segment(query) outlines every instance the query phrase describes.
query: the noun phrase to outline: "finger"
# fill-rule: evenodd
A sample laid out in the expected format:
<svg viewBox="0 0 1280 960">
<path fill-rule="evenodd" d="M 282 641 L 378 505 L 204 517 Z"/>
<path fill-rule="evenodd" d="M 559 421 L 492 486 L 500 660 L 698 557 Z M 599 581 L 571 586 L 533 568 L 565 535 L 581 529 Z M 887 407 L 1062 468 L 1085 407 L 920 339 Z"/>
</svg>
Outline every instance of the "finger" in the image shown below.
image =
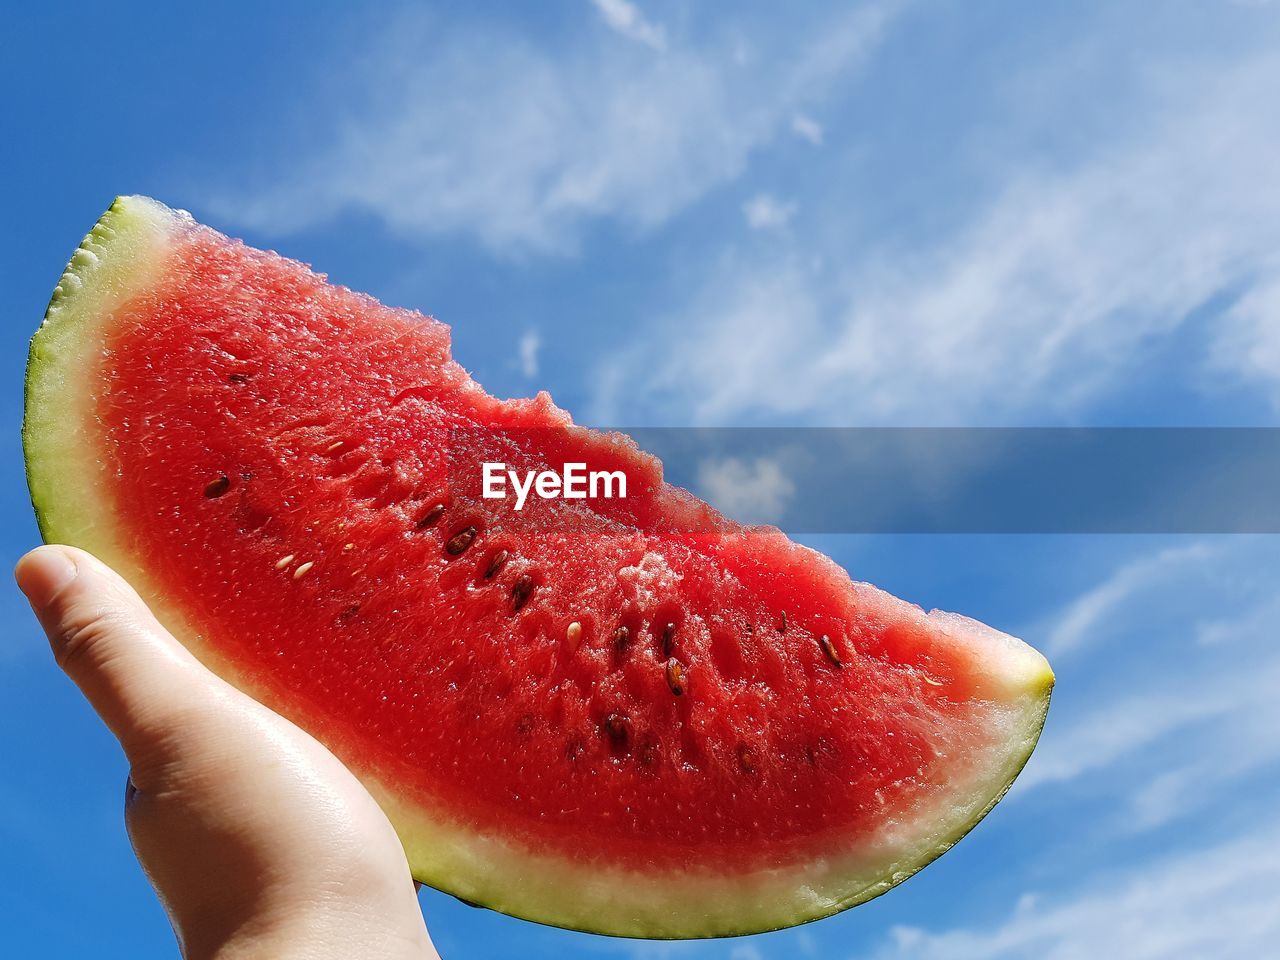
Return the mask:
<svg viewBox="0 0 1280 960">
<path fill-rule="evenodd" d="M 56 660 L 122 744 L 132 763 L 144 752 L 150 753 L 177 719 L 216 696 L 217 682 L 156 620 L 133 589 L 123 579 L 83 550 L 62 546 L 44 546 L 30 552 L 18 562 L 14 575 L 47 635 Z"/>
</svg>

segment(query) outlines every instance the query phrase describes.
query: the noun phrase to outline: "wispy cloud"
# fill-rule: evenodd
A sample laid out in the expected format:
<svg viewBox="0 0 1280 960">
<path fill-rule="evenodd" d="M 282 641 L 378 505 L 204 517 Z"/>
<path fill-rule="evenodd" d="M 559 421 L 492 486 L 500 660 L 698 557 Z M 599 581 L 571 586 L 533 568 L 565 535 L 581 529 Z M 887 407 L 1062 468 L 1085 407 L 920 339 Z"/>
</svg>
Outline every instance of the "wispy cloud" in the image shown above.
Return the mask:
<svg viewBox="0 0 1280 960">
<path fill-rule="evenodd" d="M 1240 301 L 1232 344 L 1215 352 L 1218 365 L 1270 382 L 1276 367 L 1274 284 L 1280 272 L 1280 168 L 1269 161 L 1280 145 L 1280 115 L 1270 106 L 1280 82 L 1280 64 L 1268 49 L 1160 70 L 1154 68 L 1140 105 L 1093 145 L 1052 165 L 1012 151 L 989 160 L 995 189 L 959 225 L 921 239 L 913 251 L 862 243 L 845 228 L 851 210 L 829 203 L 814 212 L 788 258 L 774 250 L 728 256 L 706 272 L 705 285 L 669 318 L 686 347 L 671 363 L 657 364 L 629 345 L 614 361 L 629 372 L 625 411 L 616 396 L 600 395 L 601 419 L 634 419 L 633 409 L 656 410 L 668 419 L 729 423 L 756 416 L 847 423 L 1011 423 L 1070 417 L 1143 371 L 1136 359 L 1148 346 L 1183 329 L 1191 313 L 1224 289 L 1258 283 L 1258 294 Z M 750 287 L 795 291 L 773 305 L 740 294 Z M 787 336 L 760 352 L 743 343 L 757 337 L 772 341 L 774 326 L 787 326 Z"/>
<path fill-rule="evenodd" d="M 815 146 L 822 146 L 824 139 L 824 129 L 816 120 L 805 114 L 797 114 L 791 120 L 791 129 L 795 134 Z"/>
<path fill-rule="evenodd" d="M 1021 797 L 1042 786 L 1076 784 L 1087 794 L 1108 796 L 1113 828 L 1129 831 L 1155 829 L 1232 798 L 1246 778 L 1280 765 L 1280 698 L 1280 652 L 1274 644 L 1275 624 L 1280 621 L 1280 598 L 1273 590 L 1280 552 L 1269 537 L 1247 537 L 1161 549 L 1128 562 L 1064 608 L 1057 645 L 1059 675 L 1068 694 L 1060 700 L 1040 746 L 1013 791 Z"/>
<path fill-rule="evenodd" d="M 662 26 L 648 21 L 634 4 L 624 0 L 590 0 L 604 21 L 614 31 L 659 51 L 666 49 L 666 32 Z"/>
<path fill-rule="evenodd" d="M 711 190 L 740 176 L 751 156 L 788 124 L 800 104 L 822 96 L 832 83 L 858 69 L 902 3 L 879 0 L 824 17 L 796 16 L 751 39 L 751 68 L 739 62 L 740 32 L 716 25 L 677 45 L 624 2 L 597 4 L 608 23 L 652 44 L 662 35 L 667 50 L 661 57 L 636 44 L 633 54 L 584 31 L 553 49 L 489 23 L 483 32 L 412 16 L 401 18 L 352 65 L 337 105 L 336 137 L 316 144 L 285 144 L 296 157 L 286 177 L 262 182 L 255 188 L 224 191 L 209 201 L 220 218 L 274 233 L 304 229 L 348 211 L 372 215 L 402 234 L 423 238 L 443 234 L 468 234 L 501 253 L 571 250 L 584 223 L 608 219 L 641 231 L 664 223 Z"/>
<path fill-rule="evenodd" d="M 749 459 L 728 457 L 723 459 L 704 461 L 698 465 L 696 486 L 699 493 L 729 516 L 746 523 L 778 523 L 795 491 L 795 485 L 778 460 L 765 457 Z"/>
<path fill-rule="evenodd" d="M 1184 681 L 1178 688 L 1159 694 L 1141 691 L 1130 695 L 1092 703 L 1075 717 L 1059 722 L 1046 733 L 1044 741 L 1015 788 L 1018 794 L 1025 794 L 1035 787 L 1071 781 L 1106 770 L 1171 735 L 1203 722 L 1221 719 L 1235 708 L 1230 696 L 1238 692 L 1253 693 L 1246 682 L 1240 691 L 1228 689 L 1194 689 Z M 1249 696 L 1247 702 L 1250 709 L 1256 704 L 1256 696 Z"/>
<path fill-rule="evenodd" d="M 518 343 L 518 359 L 520 368 L 523 375 L 528 378 L 533 378 L 538 374 L 539 366 L 539 353 L 541 345 L 541 338 L 537 330 L 529 330 L 522 335 Z"/>
<path fill-rule="evenodd" d="M 1057 657 L 1073 652 L 1087 645 L 1101 634 L 1104 620 L 1131 603 L 1145 589 L 1166 589 L 1174 573 L 1187 570 L 1190 565 L 1204 563 L 1212 552 L 1206 544 L 1197 543 L 1189 545 L 1164 549 L 1126 564 L 1103 581 L 1080 596 L 1064 610 L 1055 615 L 1045 645 L 1047 655 Z"/>
<path fill-rule="evenodd" d="M 795 212 L 795 205 L 791 203 L 784 203 L 771 194 L 761 193 L 754 196 L 743 205 L 744 217 L 751 228 L 757 230 L 775 229 L 785 226 Z"/>
<path fill-rule="evenodd" d="M 1115 875 L 1100 871 L 1083 878 L 1077 891 L 1025 898 L 1009 916 L 993 924 L 932 931 L 916 927 L 898 927 L 876 956 L 878 960 L 1009 960 L 1032 957 L 1048 960 L 1093 960 L 1098 957 L 1122 957 L 1126 960 L 1184 960 L 1189 957 L 1212 957 L 1216 960 L 1250 960 L 1271 954 L 1280 935 L 1280 860 L 1274 852 L 1280 842 L 1280 830 L 1273 825 L 1263 832 L 1232 839 L 1218 845 L 1162 858 Z"/>
<path fill-rule="evenodd" d="M 1271 399 L 1276 408 L 1280 410 L 1280 254 L 1276 262 L 1266 267 L 1267 280 L 1250 290 L 1229 308 L 1220 322 L 1219 335 L 1214 346 L 1212 361 L 1216 370 L 1237 376 L 1247 383 L 1257 385 Z"/>
</svg>

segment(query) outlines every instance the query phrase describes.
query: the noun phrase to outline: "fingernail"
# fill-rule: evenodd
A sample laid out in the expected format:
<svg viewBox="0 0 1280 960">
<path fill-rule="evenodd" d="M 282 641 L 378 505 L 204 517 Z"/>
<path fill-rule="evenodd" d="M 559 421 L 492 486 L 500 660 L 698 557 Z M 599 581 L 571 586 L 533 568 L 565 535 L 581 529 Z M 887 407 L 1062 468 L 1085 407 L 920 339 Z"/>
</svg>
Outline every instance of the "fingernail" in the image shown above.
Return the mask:
<svg viewBox="0 0 1280 960">
<path fill-rule="evenodd" d="M 54 547 L 40 547 L 26 554 L 18 563 L 15 569 L 15 576 L 19 586 L 32 606 L 38 610 L 47 607 L 56 595 L 77 577 L 78 571 L 76 564 L 66 552 Z"/>
</svg>

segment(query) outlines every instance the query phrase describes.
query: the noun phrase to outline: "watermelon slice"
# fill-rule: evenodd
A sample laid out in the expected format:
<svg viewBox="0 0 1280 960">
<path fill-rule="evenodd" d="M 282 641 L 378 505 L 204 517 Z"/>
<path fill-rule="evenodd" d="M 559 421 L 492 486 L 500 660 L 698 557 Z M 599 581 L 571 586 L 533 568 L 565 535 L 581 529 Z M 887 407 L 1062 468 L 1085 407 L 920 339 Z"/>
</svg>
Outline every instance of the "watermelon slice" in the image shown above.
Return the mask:
<svg viewBox="0 0 1280 960">
<path fill-rule="evenodd" d="M 31 346 L 23 434 L 31 494 L 44 538 L 88 548 L 128 576 L 175 634 L 214 670 L 317 736 L 356 772 L 390 815 L 418 880 L 478 904 L 545 923 L 616 935 L 677 938 L 746 934 L 824 917 L 882 893 L 946 851 L 994 806 L 1029 757 L 1044 722 L 1054 676 L 1043 657 L 1021 641 L 958 615 L 925 611 L 851 579 L 831 561 L 770 528 L 742 528 L 662 479 L 661 466 L 624 437 L 580 428 L 546 396 L 509 402 L 488 396 L 451 357 L 447 327 L 330 284 L 300 264 L 229 239 L 150 199 L 119 198 L 75 252 Z M 626 471 L 626 498 L 531 501 L 519 515 L 466 480 L 486 457 L 523 465 L 575 463 Z"/>
</svg>

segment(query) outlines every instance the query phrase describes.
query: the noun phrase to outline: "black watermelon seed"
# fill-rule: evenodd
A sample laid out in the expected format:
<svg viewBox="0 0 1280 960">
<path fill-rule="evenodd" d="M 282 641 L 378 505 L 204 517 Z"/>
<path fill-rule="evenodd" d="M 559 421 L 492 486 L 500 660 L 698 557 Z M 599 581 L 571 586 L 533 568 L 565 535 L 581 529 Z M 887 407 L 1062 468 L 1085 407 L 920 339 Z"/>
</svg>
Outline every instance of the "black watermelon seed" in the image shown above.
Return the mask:
<svg viewBox="0 0 1280 960">
<path fill-rule="evenodd" d="M 511 594 L 512 611 L 517 612 L 526 605 L 535 587 L 534 581 L 528 574 L 520 576 L 513 586 Z"/>
<path fill-rule="evenodd" d="M 605 717 L 602 725 L 606 734 L 615 745 L 623 748 L 627 744 L 630 734 L 630 722 L 626 716 L 618 713 L 610 713 Z"/>
<path fill-rule="evenodd" d="M 445 510 L 445 505 L 442 503 L 438 503 L 430 508 L 416 524 L 416 528 L 420 530 L 432 527 L 442 516 Z"/>
<path fill-rule="evenodd" d="M 639 745 L 638 754 L 638 758 L 642 766 L 647 767 L 651 767 L 657 762 L 659 754 L 658 745 L 651 736 L 646 736 Z"/>
<path fill-rule="evenodd" d="M 230 486 L 230 477 L 225 474 L 221 474 L 217 477 L 208 483 L 204 490 L 204 497 L 212 499 L 219 498 L 227 492 Z"/>
<path fill-rule="evenodd" d="M 488 567 L 483 575 L 486 580 L 491 579 L 499 573 L 505 565 L 508 559 L 509 555 L 507 550 L 503 549 L 494 554 L 489 563 Z"/>
<path fill-rule="evenodd" d="M 231 382 L 237 384 L 246 384 L 249 380 L 249 374 L 238 372 L 228 374 L 227 379 Z"/>
<path fill-rule="evenodd" d="M 788 626 L 788 620 L 786 611 L 782 610 L 780 616 L 780 623 L 778 627 L 778 633 L 786 633 Z"/>
<path fill-rule="evenodd" d="M 630 632 L 627 626 L 621 624 L 614 633 L 613 640 L 615 648 L 620 652 L 624 651 L 628 646 L 630 642 Z"/>
<path fill-rule="evenodd" d="M 476 537 L 477 531 L 473 525 L 460 531 L 448 540 L 445 546 L 446 552 L 452 556 L 459 556 L 470 547 Z"/>
<path fill-rule="evenodd" d="M 673 658 L 667 661 L 665 670 L 667 683 L 673 695 L 680 696 L 685 693 L 685 677 L 683 667 L 679 661 Z"/>
<path fill-rule="evenodd" d="M 671 657 L 674 647 L 674 639 L 676 628 L 675 623 L 667 623 L 663 629 L 661 637 L 661 647 L 662 655 L 665 659 Z"/>
</svg>

